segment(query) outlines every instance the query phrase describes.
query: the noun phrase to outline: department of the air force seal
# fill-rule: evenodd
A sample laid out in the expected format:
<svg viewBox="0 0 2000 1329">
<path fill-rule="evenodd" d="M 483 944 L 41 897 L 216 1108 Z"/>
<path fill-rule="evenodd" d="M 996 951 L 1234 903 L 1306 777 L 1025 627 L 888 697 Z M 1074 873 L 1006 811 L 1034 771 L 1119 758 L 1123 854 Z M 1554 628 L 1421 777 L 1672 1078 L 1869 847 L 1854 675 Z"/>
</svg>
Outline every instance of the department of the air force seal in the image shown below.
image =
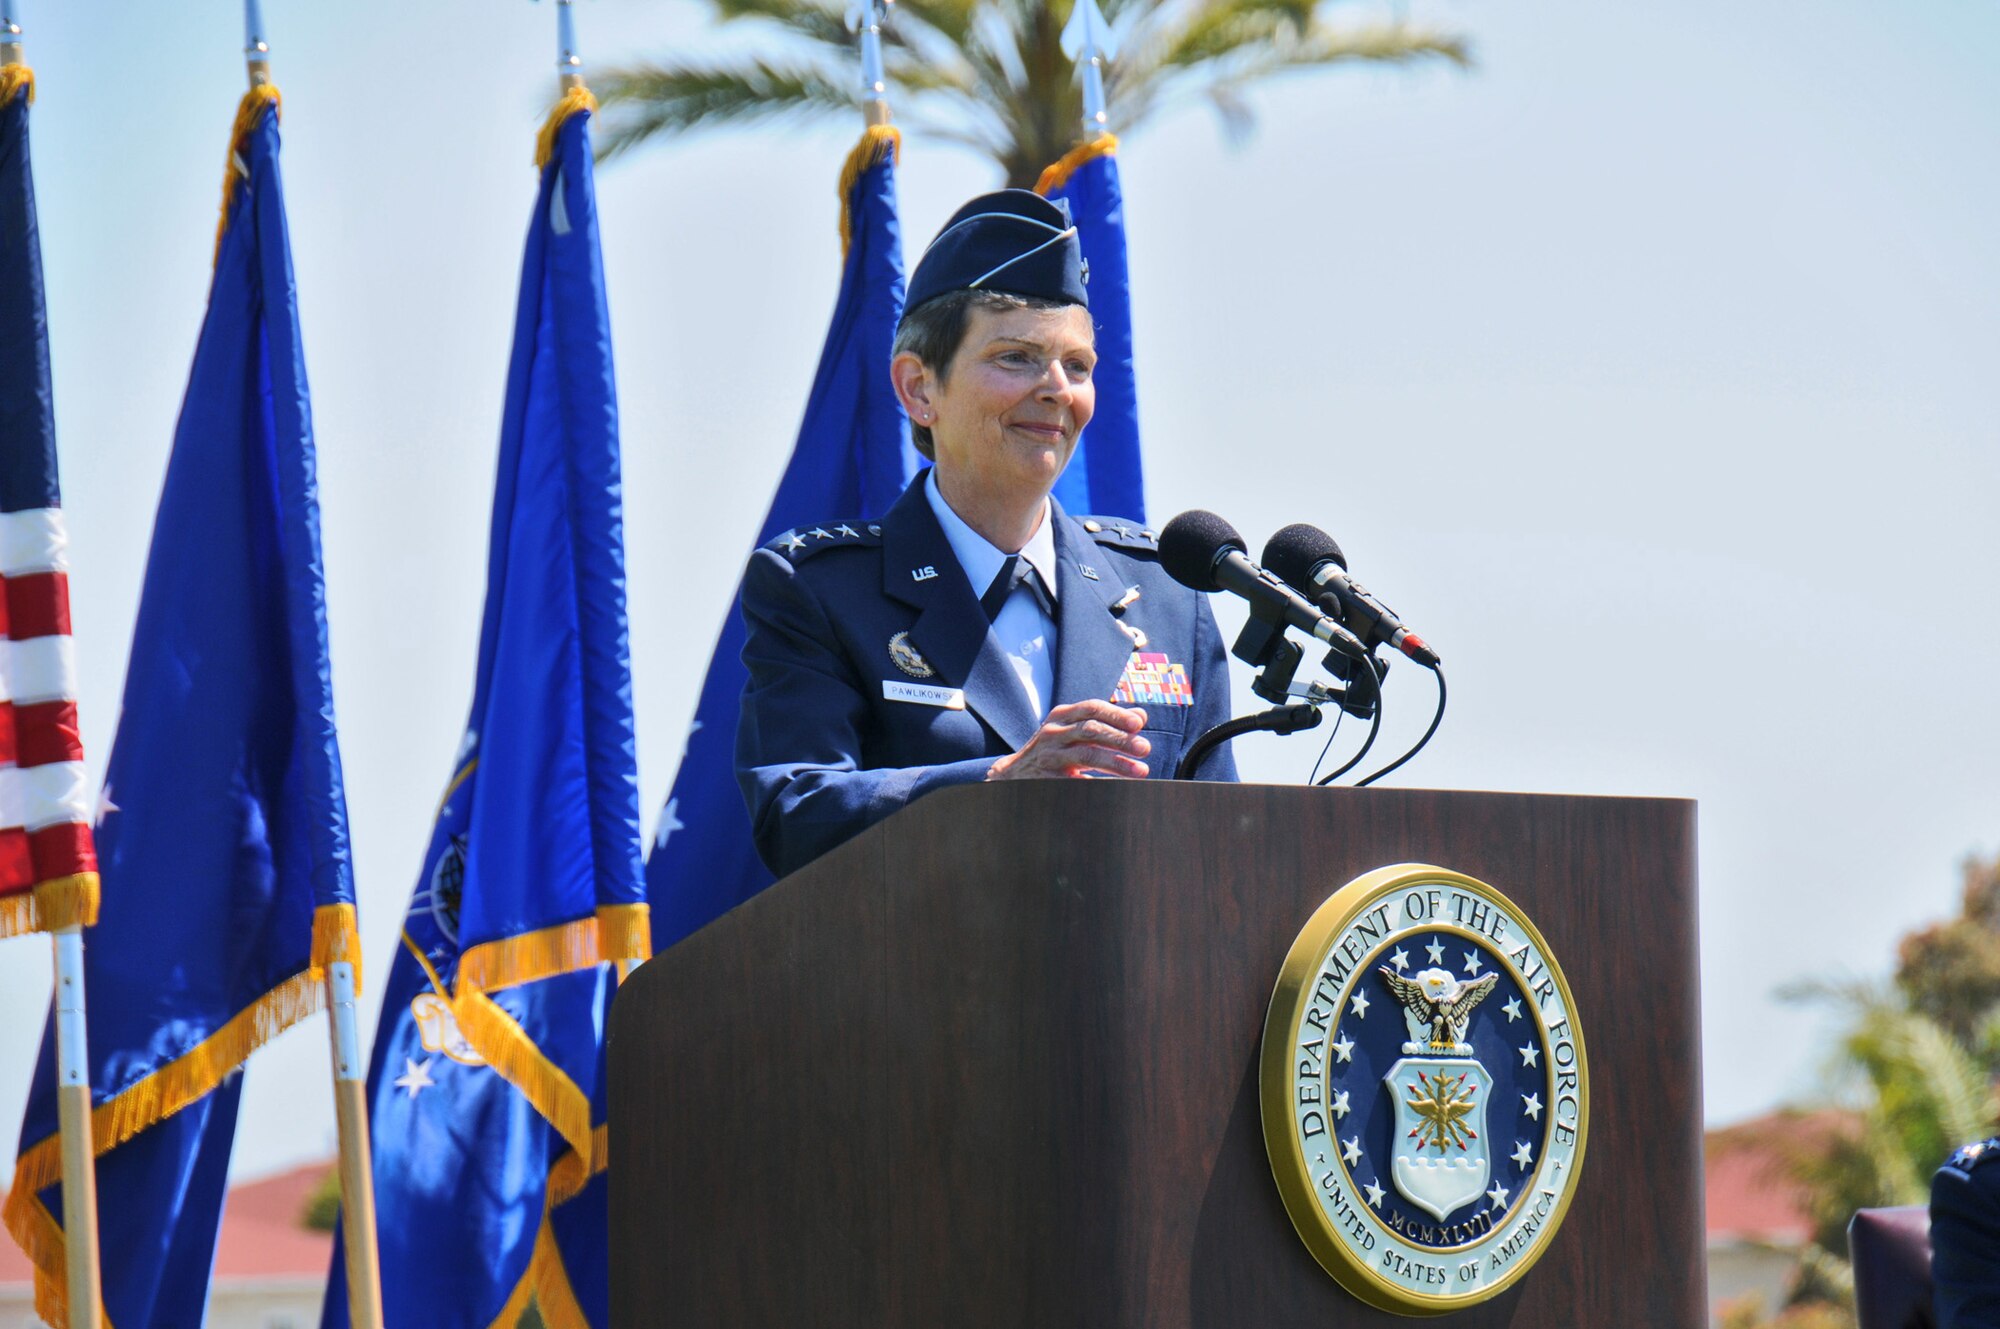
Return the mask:
<svg viewBox="0 0 2000 1329">
<path fill-rule="evenodd" d="M 1410 1315 L 1443 1314 L 1489 1299 L 1520 1278 L 1548 1247 L 1574 1194 L 1585 1145 L 1589 1104 L 1583 1039 L 1568 985 L 1538 930 L 1509 899 L 1485 883 L 1441 868 L 1407 864 L 1377 869 L 1344 886 L 1315 912 L 1286 957 L 1266 1019 L 1260 1073 L 1263 1131 L 1273 1172 L 1292 1222 L 1318 1262 L 1352 1294 L 1378 1308 Z"/>
</svg>

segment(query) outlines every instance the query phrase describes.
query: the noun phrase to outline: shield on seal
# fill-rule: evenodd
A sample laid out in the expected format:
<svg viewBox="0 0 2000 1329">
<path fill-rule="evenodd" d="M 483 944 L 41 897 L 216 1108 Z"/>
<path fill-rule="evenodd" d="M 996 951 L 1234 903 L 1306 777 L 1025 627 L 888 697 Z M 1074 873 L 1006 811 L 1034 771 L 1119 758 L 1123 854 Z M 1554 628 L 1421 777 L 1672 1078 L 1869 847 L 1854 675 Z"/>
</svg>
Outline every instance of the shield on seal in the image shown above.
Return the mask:
<svg viewBox="0 0 2000 1329">
<path fill-rule="evenodd" d="M 1412 1203 L 1441 1221 L 1455 1210 L 1481 1196 L 1489 1184 L 1491 1164 L 1485 1119 L 1493 1078 L 1474 1057 L 1406 1057 L 1393 1064 L 1383 1079 L 1395 1103 L 1391 1174 L 1398 1192 Z"/>
</svg>

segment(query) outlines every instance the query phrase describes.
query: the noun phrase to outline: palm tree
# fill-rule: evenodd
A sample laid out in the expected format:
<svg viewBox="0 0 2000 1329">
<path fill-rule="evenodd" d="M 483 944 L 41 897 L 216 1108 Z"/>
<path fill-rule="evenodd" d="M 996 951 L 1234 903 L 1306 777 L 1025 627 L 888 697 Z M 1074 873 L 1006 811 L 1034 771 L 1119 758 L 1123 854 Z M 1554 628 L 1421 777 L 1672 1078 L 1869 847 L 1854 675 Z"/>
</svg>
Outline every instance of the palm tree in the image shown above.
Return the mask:
<svg viewBox="0 0 2000 1329">
<path fill-rule="evenodd" d="M 1075 143 L 1083 114 L 1078 80 L 1059 43 L 1073 0 L 898 0 L 884 31 L 884 59 L 899 119 L 915 132 L 970 147 L 1000 164 L 1010 184 L 1025 187 Z M 1111 125 L 1127 135 L 1168 106 L 1199 96 L 1208 98 L 1233 133 L 1242 134 L 1251 122 L 1242 91 L 1276 75 L 1356 62 L 1470 64 L 1464 37 L 1400 17 L 1335 21 L 1313 0 L 1106 0 L 1101 8 L 1120 41 L 1120 57 L 1105 70 Z M 844 0 L 712 0 L 722 23 L 765 29 L 774 39 L 768 52 L 697 57 L 613 68 L 591 79 L 604 109 L 599 154 L 609 157 L 657 137 L 750 120 L 853 117 L 857 100 L 855 44 L 844 15 Z"/>
<path fill-rule="evenodd" d="M 1843 1027 L 1825 1085 L 1833 1107 L 1817 1112 L 1791 1111 L 1716 1135 L 1710 1148 L 1749 1150 L 1772 1161 L 1775 1171 L 1801 1188 L 1814 1234 L 1801 1259 L 1790 1308 L 1768 1322 L 1746 1309 L 1725 1318 L 1725 1329 L 1809 1329 L 1851 1322 L 1852 1273 L 1845 1257 L 1847 1223 L 1858 1208 L 1925 1203 L 1932 1173 L 1957 1145 L 1993 1132 L 1999 1107 L 1992 1072 L 1994 1013 L 1977 1023 L 1978 1037 L 1970 1044 L 1916 1004 L 1900 985 L 1809 983 L 1786 990 L 1791 999 L 1830 1004 L 1843 1012 Z"/>
</svg>

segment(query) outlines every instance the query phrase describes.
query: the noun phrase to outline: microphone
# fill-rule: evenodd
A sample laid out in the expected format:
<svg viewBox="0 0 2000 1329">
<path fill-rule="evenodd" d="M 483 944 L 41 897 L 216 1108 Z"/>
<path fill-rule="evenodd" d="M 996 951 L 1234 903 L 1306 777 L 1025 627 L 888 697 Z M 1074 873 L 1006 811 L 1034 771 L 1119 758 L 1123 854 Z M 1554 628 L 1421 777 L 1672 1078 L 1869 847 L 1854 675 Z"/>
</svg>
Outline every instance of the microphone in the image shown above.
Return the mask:
<svg viewBox="0 0 2000 1329">
<path fill-rule="evenodd" d="M 1318 528 L 1304 523 L 1289 526 L 1275 533 L 1264 547 L 1263 560 L 1267 567 L 1290 585 L 1311 595 L 1332 595 L 1337 600 L 1347 624 L 1370 646 L 1383 641 L 1426 668 L 1436 669 L 1441 662 L 1437 653 L 1420 637 L 1406 628 L 1392 611 L 1347 574 L 1345 557 L 1334 538 Z"/>
<path fill-rule="evenodd" d="M 1225 589 L 1249 602 L 1254 616 L 1298 628 L 1353 659 L 1365 659 L 1368 651 L 1361 641 L 1274 574 L 1258 567 L 1246 557 L 1243 538 L 1226 520 L 1208 511 L 1191 510 L 1173 518 L 1161 531 L 1158 543 L 1162 567 L 1178 582 L 1206 593 Z"/>
</svg>

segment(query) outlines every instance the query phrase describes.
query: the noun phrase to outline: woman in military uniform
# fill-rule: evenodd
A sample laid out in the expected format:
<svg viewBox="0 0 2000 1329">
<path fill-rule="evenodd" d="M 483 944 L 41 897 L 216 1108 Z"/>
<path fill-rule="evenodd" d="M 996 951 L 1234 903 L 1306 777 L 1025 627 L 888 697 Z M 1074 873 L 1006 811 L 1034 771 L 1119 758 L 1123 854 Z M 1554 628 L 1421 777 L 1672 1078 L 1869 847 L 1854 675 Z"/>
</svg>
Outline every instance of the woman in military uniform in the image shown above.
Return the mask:
<svg viewBox="0 0 2000 1329">
<path fill-rule="evenodd" d="M 890 373 L 919 451 L 932 462 L 877 524 L 838 519 L 787 533 L 753 555 L 742 589 L 748 679 L 739 723 L 737 767 L 762 857 L 785 875 L 932 789 L 993 779 L 1057 777 L 1170 778 L 1189 743 L 1229 715 L 1227 660 L 1205 596 L 1174 583 L 1158 565 L 1151 532 L 1112 518 L 1071 518 L 1049 496 L 1094 408 L 1094 341 L 1079 245 L 1066 209 L 1028 191 L 1008 190 L 974 199 L 949 220 L 913 272 Z M 1226 745 L 1203 763 L 1202 779 L 1235 779 Z"/>
</svg>

